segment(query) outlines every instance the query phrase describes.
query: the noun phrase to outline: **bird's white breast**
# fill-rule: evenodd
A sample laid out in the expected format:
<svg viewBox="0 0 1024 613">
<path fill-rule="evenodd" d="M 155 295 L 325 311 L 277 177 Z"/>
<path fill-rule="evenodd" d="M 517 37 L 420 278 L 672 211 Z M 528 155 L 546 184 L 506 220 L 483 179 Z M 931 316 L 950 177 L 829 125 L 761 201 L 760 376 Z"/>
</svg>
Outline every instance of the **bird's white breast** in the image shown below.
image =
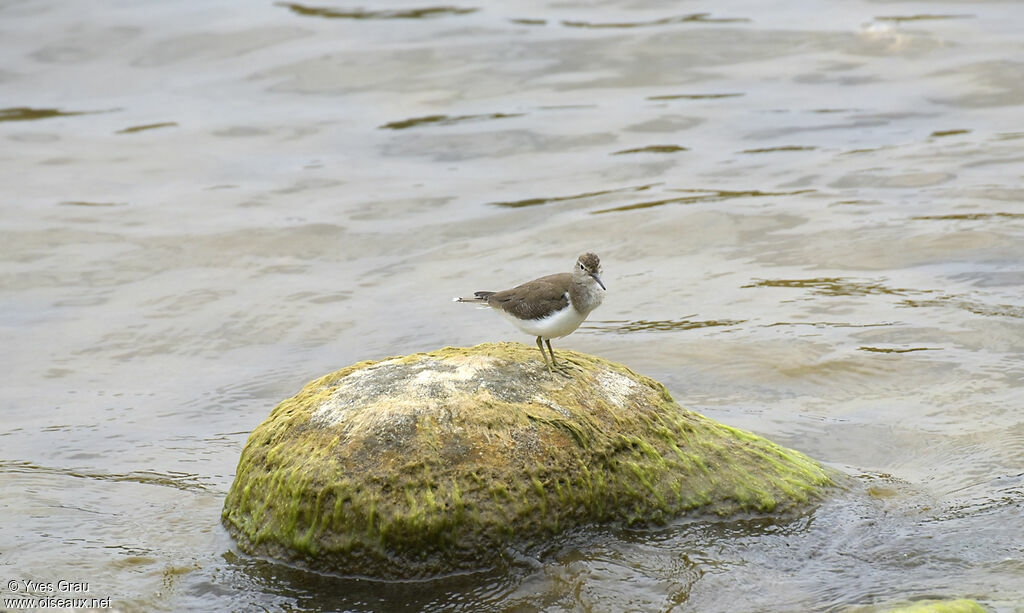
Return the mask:
<svg viewBox="0 0 1024 613">
<path fill-rule="evenodd" d="M 576 330 L 582 322 L 586 319 L 586 315 L 581 314 L 571 305 L 546 317 L 537 319 L 520 319 L 503 311 L 499 311 L 504 317 L 524 332 L 533 336 L 538 336 L 548 339 L 564 337 Z"/>
</svg>

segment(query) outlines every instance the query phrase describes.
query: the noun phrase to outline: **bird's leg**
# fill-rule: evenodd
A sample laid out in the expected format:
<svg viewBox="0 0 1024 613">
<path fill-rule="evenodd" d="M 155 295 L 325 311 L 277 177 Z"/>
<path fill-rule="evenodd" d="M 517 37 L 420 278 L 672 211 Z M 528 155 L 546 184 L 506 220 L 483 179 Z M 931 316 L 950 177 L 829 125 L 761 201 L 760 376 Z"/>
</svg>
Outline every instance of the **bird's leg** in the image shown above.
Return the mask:
<svg viewBox="0 0 1024 613">
<path fill-rule="evenodd" d="M 549 339 L 545 339 L 547 346 L 551 356 L 551 364 L 553 369 L 564 375 L 568 375 L 570 368 L 566 366 L 555 364 L 555 358 L 551 344 Z M 542 351 L 543 354 L 543 348 Z"/>
<path fill-rule="evenodd" d="M 537 344 L 542 356 L 543 361 L 544 359 L 545 365 L 549 369 L 549 373 L 553 374 L 552 365 L 548 363 L 547 355 L 545 354 L 544 349 L 542 342 L 542 337 L 538 336 L 537 339 Z"/>
</svg>

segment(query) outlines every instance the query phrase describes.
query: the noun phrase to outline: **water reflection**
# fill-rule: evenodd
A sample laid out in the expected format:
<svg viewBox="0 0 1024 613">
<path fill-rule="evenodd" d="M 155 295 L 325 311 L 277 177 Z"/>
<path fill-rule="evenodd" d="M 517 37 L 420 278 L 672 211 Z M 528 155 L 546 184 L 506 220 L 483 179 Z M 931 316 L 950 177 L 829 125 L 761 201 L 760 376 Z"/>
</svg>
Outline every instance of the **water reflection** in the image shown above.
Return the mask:
<svg viewBox="0 0 1024 613">
<path fill-rule="evenodd" d="M 715 327 L 723 327 L 734 326 L 744 323 L 746 320 L 692 320 L 687 317 L 673 320 L 641 320 L 631 321 L 591 320 L 582 325 L 580 329 L 584 329 L 623 334 L 646 332 L 679 331 Z"/>
<path fill-rule="evenodd" d="M 329 18 L 362 20 L 385 19 L 418 19 L 467 14 L 475 12 L 480 9 L 474 8 L 465 8 L 446 6 L 425 7 L 412 9 L 380 10 L 354 9 L 350 10 L 308 6 L 296 3 L 279 2 L 275 5 L 287 8 L 299 15 L 316 17 Z"/>
<path fill-rule="evenodd" d="M 157 122 L 159 123 L 154 123 L 128 127 L 117 131 L 116 134 L 128 134 L 168 127 L 178 127 L 178 122 Z"/>
<path fill-rule="evenodd" d="M 978 315 L 993 317 L 1003 317 L 1024 318 L 1024 305 L 998 304 L 992 305 L 973 300 L 966 299 L 962 297 L 947 295 L 943 295 L 937 298 L 925 300 L 905 300 L 900 302 L 899 306 L 914 308 L 941 307 L 947 307 L 951 306 Z"/>
<path fill-rule="evenodd" d="M 689 151 L 689 148 L 676 145 L 651 145 L 643 147 L 623 150 L 614 152 L 610 155 L 617 155 L 641 153 L 674 153 L 684 151 Z"/>
<path fill-rule="evenodd" d="M 817 147 L 809 146 L 787 145 L 782 145 L 778 146 L 743 150 L 738 153 L 743 154 L 755 154 L 780 152 L 803 151 L 812 151 L 818 148 Z"/>
<path fill-rule="evenodd" d="M 593 214 L 601 214 L 648 209 L 669 204 L 683 204 L 703 202 L 715 202 L 741 198 L 753 198 L 796 195 L 808 193 L 815 191 L 810 189 L 799 190 L 787 192 L 768 192 L 757 190 L 745 190 L 741 191 L 710 189 L 671 189 L 667 191 L 695 193 L 695 195 L 668 198 L 625 205 L 592 211 Z"/>
<path fill-rule="evenodd" d="M 888 287 L 883 281 L 861 281 L 850 278 L 836 277 L 820 277 L 805 279 L 756 279 L 751 283 L 740 286 L 742 288 L 777 287 L 809 289 L 813 295 L 836 296 L 892 295 L 901 296 L 916 294 L 930 293 L 930 290 L 918 290 Z"/>
<path fill-rule="evenodd" d="M 913 220 L 954 221 L 968 221 L 987 220 L 995 218 L 1014 219 L 1024 219 L 1024 213 L 994 212 L 988 212 L 984 213 L 967 213 L 940 215 L 916 216 L 909 218 Z"/>
<path fill-rule="evenodd" d="M 683 94 L 665 95 L 647 96 L 647 100 L 657 101 L 683 99 L 691 100 L 714 99 L 737 97 L 743 96 L 743 93 L 709 93 L 705 94 Z"/>
<path fill-rule="evenodd" d="M 520 117 L 525 114 L 519 113 L 492 113 L 490 114 L 464 115 L 460 116 L 434 115 L 414 118 L 392 122 L 379 126 L 382 129 L 387 129 L 398 130 L 428 125 L 453 125 L 461 123 L 476 121 Z"/>
<path fill-rule="evenodd" d="M 0 122 L 13 121 L 29 121 L 53 118 L 56 117 L 65 117 L 98 113 L 102 113 L 107 111 L 64 111 L 54 108 L 11 107 L 0 109 Z"/>
<path fill-rule="evenodd" d="M 895 353 L 893 354 L 907 353 L 921 351 L 941 351 L 943 348 L 925 347 L 899 348 L 871 347 L 872 346 L 862 346 L 857 348 L 859 350 L 878 353 Z"/>
<path fill-rule="evenodd" d="M 169 487 L 181 490 L 201 492 L 213 486 L 206 476 L 197 474 L 172 471 L 165 472 L 151 471 L 133 471 L 126 473 L 110 473 L 69 468 L 40 466 L 27 461 L 7 460 L 0 460 L 0 474 L 23 474 L 47 476 L 59 476 L 110 482 L 126 482 Z"/>
<path fill-rule="evenodd" d="M 641 185 L 576 194 L 565 196 L 561 196 L 530 198 L 521 200 L 505 202 L 491 202 L 490 205 L 512 208 L 519 208 L 550 204 L 568 201 L 585 199 L 612 194 L 621 193 L 640 192 L 645 191 L 653 187 L 658 184 Z"/>
<path fill-rule="evenodd" d="M 128 203 L 122 202 L 99 202 L 77 201 L 64 201 L 59 203 L 60 205 L 92 207 L 110 207 L 127 206 Z"/>
<path fill-rule="evenodd" d="M 660 18 L 645 21 L 625 22 L 597 22 L 566 20 L 561 21 L 563 26 L 571 27 L 601 29 L 632 28 L 669 25 L 683 23 L 738 23 L 751 21 L 747 18 L 712 18 L 710 13 L 694 13 L 685 15 Z"/>
<path fill-rule="evenodd" d="M 880 21 L 905 22 L 916 21 L 959 19 L 970 19 L 976 17 L 974 14 L 915 14 L 917 15 L 897 16 L 878 16 L 873 19 Z"/>
<path fill-rule="evenodd" d="M 239 592 L 264 594 L 258 602 L 273 601 L 302 610 L 411 611 L 445 610 L 458 611 L 494 610 L 505 600 L 525 571 L 523 567 L 511 562 L 501 567 L 429 579 L 404 581 L 382 581 L 369 578 L 335 576 L 312 572 L 282 564 L 227 552 L 223 556 L 228 572 L 225 578 L 234 588 L 224 596 Z M 199 585 L 196 597 L 208 596 L 215 585 L 209 585 L 206 591 Z"/>
</svg>

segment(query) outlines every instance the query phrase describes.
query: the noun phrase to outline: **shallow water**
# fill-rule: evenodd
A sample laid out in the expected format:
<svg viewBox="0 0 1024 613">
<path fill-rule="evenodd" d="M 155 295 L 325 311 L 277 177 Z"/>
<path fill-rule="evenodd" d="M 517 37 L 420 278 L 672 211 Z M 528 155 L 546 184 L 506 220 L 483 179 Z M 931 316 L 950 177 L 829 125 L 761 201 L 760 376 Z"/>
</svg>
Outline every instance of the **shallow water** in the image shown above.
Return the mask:
<svg viewBox="0 0 1024 613">
<path fill-rule="evenodd" d="M 1 216 L 0 593 L 11 596 L 7 580 L 88 581 L 88 597 L 109 598 L 122 610 L 165 610 L 870 611 L 918 597 L 972 597 L 998 612 L 1024 607 L 1024 420 L 1021 416 L 1024 339 L 1024 68 L 1019 51 L 1024 9 L 1016 2 L 873 2 L 775 3 L 545 2 L 450 5 L 261 3 L 0 1 L 0 208 Z M 601 254 L 609 295 L 583 328 L 554 345 L 602 355 L 662 381 L 682 405 L 798 449 L 854 477 L 852 489 L 793 521 L 682 522 L 645 531 L 601 530 L 567 536 L 543 552 L 510 552 L 504 567 L 426 582 L 386 583 L 321 576 L 239 554 L 218 521 L 247 432 L 306 381 L 359 360 L 496 340 L 532 342 L 492 314 L 449 302 L 452 296 L 502 287 L 568 267 L 586 249 Z M 15 596 L 53 595 L 18 587 Z"/>
</svg>

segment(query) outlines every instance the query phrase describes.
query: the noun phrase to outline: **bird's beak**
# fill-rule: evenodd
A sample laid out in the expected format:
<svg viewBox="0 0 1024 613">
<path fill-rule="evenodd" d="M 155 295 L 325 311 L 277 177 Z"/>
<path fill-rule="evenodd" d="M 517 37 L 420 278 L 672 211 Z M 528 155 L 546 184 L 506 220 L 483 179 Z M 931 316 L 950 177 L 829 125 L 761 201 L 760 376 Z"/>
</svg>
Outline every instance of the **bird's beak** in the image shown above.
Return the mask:
<svg viewBox="0 0 1024 613">
<path fill-rule="evenodd" d="M 602 287 L 602 289 L 606 291 L 606 287 L 596 273 L 591 273 L 592 278 Z"/>
</svg>

